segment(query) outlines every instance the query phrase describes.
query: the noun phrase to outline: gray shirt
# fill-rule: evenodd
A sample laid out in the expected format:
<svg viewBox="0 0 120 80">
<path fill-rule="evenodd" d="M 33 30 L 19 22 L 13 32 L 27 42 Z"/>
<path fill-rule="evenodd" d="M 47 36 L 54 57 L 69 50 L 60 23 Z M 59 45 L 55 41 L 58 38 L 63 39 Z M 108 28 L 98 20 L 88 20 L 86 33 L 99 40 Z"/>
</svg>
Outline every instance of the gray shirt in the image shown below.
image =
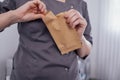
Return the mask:
<svg viewBox="0 0 120 80">
<path fill-rule="evenodd" d="M 14 57 L 13 69 L 12 71 L 11 80 L 75 80 L 77 73 L 77 55 L 74 50 L 68 54 L 64 55 L 61 55 L 61 54 L 51 36 L 45 25 L 41 19 L 36 20 L 22 23 L 18 23 L 18 31 L 20 36 L 19 41 L 19 45 Z M 82 0 L 66 0 L 66 3 L 59 2 L 56 0 L 42 0 L 46 5 L 48 10 L 52 11 L 53 13 L 57 14 L 61 12 L 66 11 L 73 7 L 75 9 L 79 11 L 87 21 L 88 23 L 88 24 L 84 33 L 84 35 L 88 41 L 90 41 L 92 44 L 92 38 L 90 34 L 91 30 L 91 27 L 88 15 L 87 6 L 86 2 L 85 2 Z M 4 12 L 15 9 L 19 7 L 28 1 L 30 0 L 5 0 L 2 4 L 0 8 L 0 12 Z"/>
</svg>

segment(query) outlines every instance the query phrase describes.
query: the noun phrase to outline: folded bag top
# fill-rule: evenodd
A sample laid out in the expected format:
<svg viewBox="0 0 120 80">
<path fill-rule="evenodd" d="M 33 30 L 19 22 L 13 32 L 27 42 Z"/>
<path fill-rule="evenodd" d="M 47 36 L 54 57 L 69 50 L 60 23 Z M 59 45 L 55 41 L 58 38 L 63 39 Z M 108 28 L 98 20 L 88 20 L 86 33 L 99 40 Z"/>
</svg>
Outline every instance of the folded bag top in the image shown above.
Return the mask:
<svg viewBox="0 0 120 80">
<path fill-rule="evenodd" d="M 42 18 L 48 29 L 53 39 L 61 53 L 62 54 L 67 54 L 72 51 L 77 50 L 75 49 L 81 48 L 81 42 L 78 34 L 76 30 L 70 27 L 69 26 L 66 22 L 65 18 L 64 17 L 64 12 L 60 13 L 56 15 L 55 15 L 50 11 L 48 12 L 47 12 L 43 18 Z"/>
</svg>

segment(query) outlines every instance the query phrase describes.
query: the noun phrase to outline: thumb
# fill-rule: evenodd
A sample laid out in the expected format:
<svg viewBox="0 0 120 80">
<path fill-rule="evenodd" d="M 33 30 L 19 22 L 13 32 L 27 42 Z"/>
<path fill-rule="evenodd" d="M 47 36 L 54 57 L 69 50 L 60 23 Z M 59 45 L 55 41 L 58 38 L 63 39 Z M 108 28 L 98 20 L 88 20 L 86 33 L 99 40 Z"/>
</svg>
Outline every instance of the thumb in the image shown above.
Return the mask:
<svg viewBox="0 0 120 80">
<path fill-rule="evenodd" d="M 35 14 L 33 18 L 33 19 L 37 19 L 42 18 L 45 16 L 42 14 Z"/>
</svg>

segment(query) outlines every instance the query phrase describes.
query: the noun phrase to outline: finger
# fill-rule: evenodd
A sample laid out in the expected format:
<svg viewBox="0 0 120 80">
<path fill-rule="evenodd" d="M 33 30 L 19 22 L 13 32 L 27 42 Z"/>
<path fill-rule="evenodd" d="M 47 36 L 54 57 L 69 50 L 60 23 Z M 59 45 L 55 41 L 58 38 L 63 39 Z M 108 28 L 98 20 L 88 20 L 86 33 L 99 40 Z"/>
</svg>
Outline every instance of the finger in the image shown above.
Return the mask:
<svg viewBox="0 0 120 80">
<path fill-rule="evenodd" d="M 69 15 L 69 14 L 73 13 L 73 11 L 75 10 L 71 9 L 66 12 L 65 13 L 65 14 L 66 19 Z"/>
<path fill-rule="evenodd" d="M 46 11 L 46 6 L 43 2 L 39 1 L 38 4 L 39 2 L 39 8 L 40 12 L 45 13 Z"/>
<path fill-rule="evenodd" d="M 42 6 L 43 11 L 42 9 L 43 12 L 46 8 L 46 5 L 42 2 L 43 8 Z"/>
<path fill-rule="evenodd" d="M 72 18 L 75 18 L 73 17 L 77 14 L 74 12 L 70 14 L 68 14 L 67 23 L 70 23 Z"/>
<path fill-rule="evenodd" d="M 74 28 L 79 25 L 79 27 L 86 27 L 87 26 L 87 22 L 83 20 L 79 19 L 75 21 L 72 26 Z"/>
<path fill-rule="evenodd" d="M 39 7 L 40 12 L 43 6 L 40 2 Z"/>
<path fill-rule="evenodd" d="M 33 13 L 37 14 L 38 12 L 37 8 L 35 8 L 31 11 L 33 11 Z"/>
<path fill-rule="evenodd" d="M 71 19 L 76 18 L 75 16 L 77 16 L 76 13 L 77 15 L 77 11 L 73 9 L 71 9 L 71 11 L 70 9 L 66 15 L 67 19 L 67 23 L 71 23 Z M 72 22 L 73 22 L 73 21 L 72 20 Z"/>
<path fill-rule="evenodd" d="M 44 16 L 45 15 L 39 14 L 34 14 L 33 20 L 43 18 Z"/>
<path fill-rule="evenodd" d="M 43 4 L 43 6 L 41 10 L 42 13 L 46 13 L 46 8 Z"/>
<path fill-rule="evenodd" d="M 72 23 L 71 26 L 73 28 L 75 28 L 79 23 L 80 25 L 80 20 L 78 19 Z"/>
<path fill-rule="evenodd" d="M 74 22 L 79 19 L 79 16 L 75 15 L 70 19 L 70 23 L 68 24 L 73 25 Z"/>
<path fill-rule="evenodd" d="M 35 8 L 37 4 L 37 1 L 35 0 L 34 1 L 30 1 L 28 2 L 30 7 L 33 8 Z"/>
<path fill-rule="evenodd" d="M 78 25 L 80 25 L 81 21 L 80 17 L 78 20 L 77 18 L 77 20 L 73 22 L 71 26 L 73 27 L 71 28 L 74 28 Z"/>
<path fill-rule="evenodd" d="M 84 19 L 82 15 L 81 16 L 80 12 L 77 11 L 76 15 L 77 13 L 77 17 L 78 16 L 83 20 Z"/>
</svg>

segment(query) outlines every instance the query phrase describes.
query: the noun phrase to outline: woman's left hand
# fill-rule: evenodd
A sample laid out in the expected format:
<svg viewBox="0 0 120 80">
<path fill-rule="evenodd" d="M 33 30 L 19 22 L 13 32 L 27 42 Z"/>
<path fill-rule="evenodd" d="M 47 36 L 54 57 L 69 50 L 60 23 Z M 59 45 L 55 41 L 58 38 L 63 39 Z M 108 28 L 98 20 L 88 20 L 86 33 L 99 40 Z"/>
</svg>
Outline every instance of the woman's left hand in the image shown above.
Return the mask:
<svg viewBox="0 0 120 80">
<path fill-rule="evenodd" d="M 81 39 L 82 37 L 84 32 L 87 25 L 87 22 L 86 21 L 79 12 L 80 11 L 78 11 L 74 9 L 71 9 L 65 13 L 66 22 L 68 23 L 70 27 L 75 28 L 78 33 L 80 36 Z"/>
</svg>

